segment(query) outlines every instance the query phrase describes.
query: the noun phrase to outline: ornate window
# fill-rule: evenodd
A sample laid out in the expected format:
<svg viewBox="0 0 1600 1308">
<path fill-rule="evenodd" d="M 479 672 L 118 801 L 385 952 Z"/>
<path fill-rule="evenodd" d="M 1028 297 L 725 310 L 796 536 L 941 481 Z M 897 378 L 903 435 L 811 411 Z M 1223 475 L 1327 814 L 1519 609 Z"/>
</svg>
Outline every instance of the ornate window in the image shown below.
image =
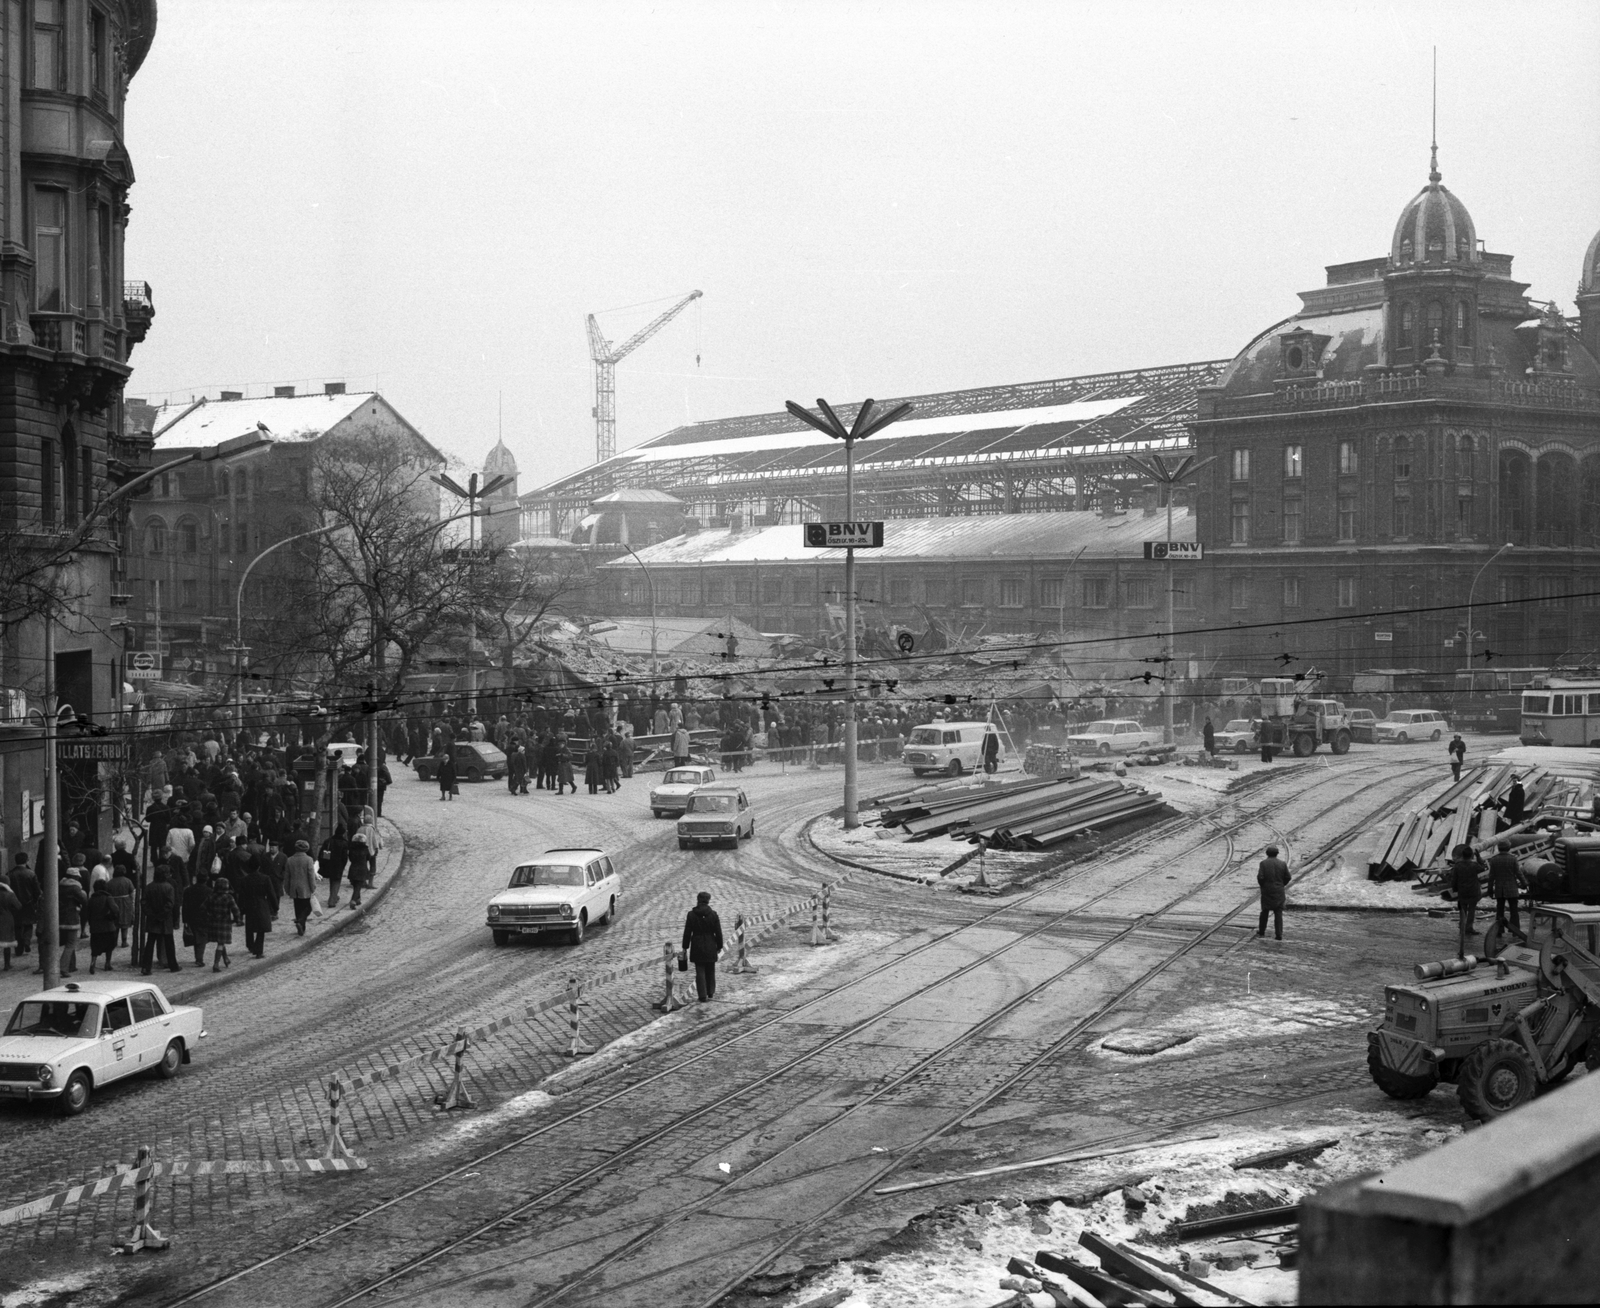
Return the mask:
<svg viewBox="0 0 1600 1308">
<path fill-rule="evenodd" d="M 1337 455 L 1337 466 L 1338 474 L 1342 476 L 1354 476 L 1358 470 L 1358 450 L 1355 442 L 1346 441 L 1339 444 Z"/>
<path fill-rule="evenodd" d="M 1403 435 L 1396 438 L 1394 444 L 1394 476 L 1397 481 L 1408 480 L 1411 476 L 1411 442 L 1409 437 Z"/>
<path fill-rule="evenodd" d="M 1470 318 L 1468 306 L 1465 301 L 1458 301 L 1456 305 L 1456 341 L 1458 345 L 1466 346 L 1470 344 L 1471 339 L 1470 328 Z"/>
<path fill-rule="evenodd" d="M 63 26 L 63 14 L 64 0 L 33 0 L 32 87 L 39 90 L 65 91 L 65 44 Z"/>
<path fill-rule="evenodd" d="M 147 521 L 145 530 L 146 534 L 146 553 L 151 556 L 159 556 L 164 555 L 166 546 L 166 526 L 163 520 L 157 517 L 153 517 Z"/>
<path fill-rule="evenodd" d="M 66 192 L 47 188 L 37 188 L 34 192 L 34 254 L 36 266 L 35 307 L 42 312 L 59 312 L 64 309 L 67 290 Z"/>
<path fill-rule="evenodd" d="M 1284 470 L 1283 474 L 1285 478 L 1300 478 L 1303 474 L 1303 468 L 1302 445 L 1285 445 L 1284 452 Z"/>
<path fill-rule="evenodd" d="M 197 523 L 192 519 L 183 519 L 177 526 L 180 552 L 186 556 L 196 554 L 198 549 L 198 532 Z"/>
</svg>

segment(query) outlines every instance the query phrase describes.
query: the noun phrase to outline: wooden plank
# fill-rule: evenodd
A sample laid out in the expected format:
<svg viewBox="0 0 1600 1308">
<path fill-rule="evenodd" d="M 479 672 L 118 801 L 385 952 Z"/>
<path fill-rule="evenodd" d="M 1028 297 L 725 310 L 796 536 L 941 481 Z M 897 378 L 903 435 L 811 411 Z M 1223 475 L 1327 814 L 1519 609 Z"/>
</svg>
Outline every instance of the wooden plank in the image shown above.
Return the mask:
<svg viewBox="0 0 1600 1308">
<path fill-rule="evenodd" d="M 1299 1219 L 1299 1204 L 1268 1207 L 1248 1212 L 1178 1223 L 1171 1229 L 1183 1240 L 1238 1233 L 1271 1227 L 1297 1224 Z"/>
</svg>

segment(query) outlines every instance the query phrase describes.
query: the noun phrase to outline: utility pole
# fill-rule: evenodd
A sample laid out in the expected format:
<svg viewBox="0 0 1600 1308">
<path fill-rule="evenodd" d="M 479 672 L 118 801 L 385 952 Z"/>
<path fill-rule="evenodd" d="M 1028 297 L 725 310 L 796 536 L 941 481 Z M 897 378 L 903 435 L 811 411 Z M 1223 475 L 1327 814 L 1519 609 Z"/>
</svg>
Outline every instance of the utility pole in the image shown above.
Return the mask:
<svg viewBox="0 0 1600 1308">
<path fill-rule="evenodd" d="M 846 830 L 859 827 L 857 772 L 856 671 L 856 570 L 855 547 L 847 546 L 845 568 L 846 607 L 844 645 L 844 691 L 846 706 L 844 754 L 845 771 L 843 824 Z M 816 403 L 823 416 L 819 417 L 792 401 L 786 402 L 786 409 L 795 417 L 832 438 L 842 440 L 845 447 L 845 522 L 853 522 L 853 445 L 858 440 L 863 440 L 912 412 L 913 406 L 905 402 L 887 413 L 874 417 L 875 401 L 869 398 L 863 402 L 851 426 L 847 429 L 824 399 L 818 398 Z"/>
</svg>

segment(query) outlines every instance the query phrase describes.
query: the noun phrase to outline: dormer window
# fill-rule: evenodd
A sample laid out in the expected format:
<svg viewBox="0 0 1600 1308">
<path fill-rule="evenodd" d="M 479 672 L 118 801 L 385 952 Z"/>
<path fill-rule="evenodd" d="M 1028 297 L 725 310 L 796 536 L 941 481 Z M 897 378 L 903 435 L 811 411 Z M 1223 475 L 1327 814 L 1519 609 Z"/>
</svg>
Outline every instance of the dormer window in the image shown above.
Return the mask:
<svg viewBox="0 0 1600 1308">
<path fill-rule="evenodd" d="M 1430 261 L 1442 259 L 1444 250 L 1443 238 L 1435 237 L 1429 240 L 1427 246 L 1427 256 Z"/>
<path fill-rule="evenodd" d="M 1457 259 L 1462 262 L 1466 262 L 1470 261 L 1470 246 L 1468 240 L 1464 237 L 1458 237 L 1457 244 Z"/>
<path fill-rule="evenodd" d="M 1414 257 L 1414 245 L 1412 239 L 1408 237 L 1402 240 L 1400 248 L 1401 257 L 1402 261 L 1407 262 L 1411 261 Z"/>
</svg>

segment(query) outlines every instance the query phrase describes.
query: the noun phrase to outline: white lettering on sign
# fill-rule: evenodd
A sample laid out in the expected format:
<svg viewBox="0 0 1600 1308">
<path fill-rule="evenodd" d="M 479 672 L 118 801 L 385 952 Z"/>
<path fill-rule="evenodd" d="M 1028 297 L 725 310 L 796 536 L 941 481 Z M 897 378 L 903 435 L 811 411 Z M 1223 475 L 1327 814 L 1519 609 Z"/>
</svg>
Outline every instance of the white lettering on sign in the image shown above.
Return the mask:
<svg viewBox="0 0 1600 1308">
<path fill-rule="evenodd" d="M 1180 561 L 1196 561 L 1203 558 L 1203 544 L 1196 542 L 1166 542 L 1144 542 L 1144 555 L 1145 559 Z"/>
<path fill-rule="evenodd" d="M 883 545 L 883 522 L 857 522 L 806 523 L 803 529 L 803 544 L 809 548 L 877 548 Z"/>
</svg>

